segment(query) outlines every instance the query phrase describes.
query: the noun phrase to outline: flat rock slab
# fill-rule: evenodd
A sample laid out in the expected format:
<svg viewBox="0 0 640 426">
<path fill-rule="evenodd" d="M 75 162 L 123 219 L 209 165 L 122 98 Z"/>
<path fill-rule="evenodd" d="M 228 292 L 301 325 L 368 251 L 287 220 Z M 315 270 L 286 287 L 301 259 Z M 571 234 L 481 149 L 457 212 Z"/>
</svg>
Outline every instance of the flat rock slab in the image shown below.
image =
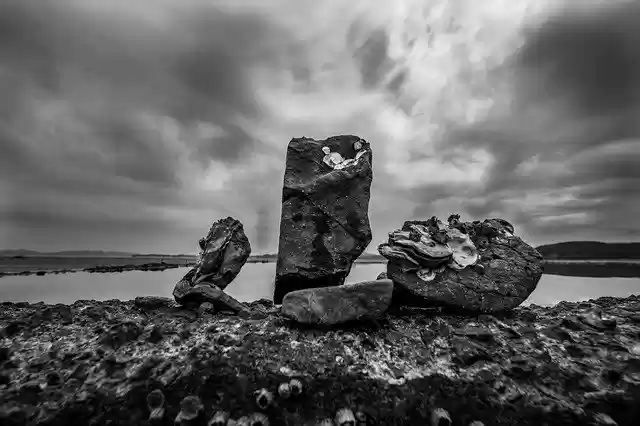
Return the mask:
<svg viewBox="0 0 640 426">
<path fill-rule="evenodd" d="M 393 282 L 387 279 L 330 287 L 308 289 L 291 292 L 284 297 L 281 310 L 282 315 L 302 324 L 313 324 L 334 325 L 357 320 L 374 319 L 379 317 L 387 310 L 391 303 L 393 290 Z"/>
</svg>

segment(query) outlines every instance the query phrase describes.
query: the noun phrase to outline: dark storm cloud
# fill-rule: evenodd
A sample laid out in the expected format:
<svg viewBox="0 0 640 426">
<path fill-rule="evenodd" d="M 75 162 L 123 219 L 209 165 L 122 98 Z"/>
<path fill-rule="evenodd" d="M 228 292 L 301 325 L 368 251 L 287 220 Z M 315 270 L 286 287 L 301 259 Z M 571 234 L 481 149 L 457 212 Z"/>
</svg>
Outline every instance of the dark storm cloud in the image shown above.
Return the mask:
<svg viewBox="0 0 640 426">
<path fill-rule="evenodd" d="M 495 79 L 514 76 L 513 102 L 501 111 L 496 110 L 487 120 L 465 127 L 451 126 L 438 147 L 445 153 L 463 149 L 484 149 L 494 156 L 486 177 L 477 187 L 463 191 L 470 200 L 460 202 L 469 213 L 480 217 L 496 212 L 508 211 L 508 201 L 520 199 L 530 193 L 533 203 L 511 211 L 530 232 L 549 237 L 563 227 L 565 234 L 591 227 L 591 232 L 599 226 L 610 229 L 620 238 L 639 233 L 638 224 L 633 215 L 638 212 L 640 189 L 640 65 L 640 4 L 635 1 L 623 4 L 563 10 L 527 33 L 523 47 L 501 69 L 495 70 Z M 424 202 L 452 198 L 451 192 L 434 193 L 429 187 L 416 190 L 416 196 L 423 198 Z M 536 214 L 535 196 L 541 199 L 552 191 L 559 201 Z M 556 215 L 558 222 L 550 222 Z M 566 201 L 568 195 L 575 201 Z M 535 160 L 527 170 L 526 165 Z"/>
<path fill-rule="evenodd" d="M 202 2 L 166 11 L 167 3 L 149 3 L 152 12 L 162 11 L 170 14 L 169 19 L 154 20 L 120 3 L 98 7 L 95 2 L 64 0 L 42 2 L 31 0 L 5 0 L 0 3 L 0 142 L 0 178 L 14 196 L 6 197 L 0 207 L 2 226 L 13 230 L 41 228 L 45 225 L 66 227 L 77 221 L 79 227 L 88 220 L 111 228 L 139 226 L 131 220 L 101 218 L 81 209 L 87 200 L 114 197 L 130 206 L 133 215 L 147 206 L 173 206 L 186 202 L 181 195 L 179 174 L 184 167 L 202 170 L 213 160 L 229 165 L 238 164 L 260 144 L 242 128 L 241 120 L 254 119 L 261 114 L 250 75 L 255 66 L 274 67 L 281 65 L 280 49 L 294 43 L 292 37 L 263 16 L 228 12 Z M 176 123 L 181 141 L 163 141 L 162 120 L 164 116 Z M 54 200 L 39 208 L 37 199 L 55 193 L 64 194 L 67 205 L 58 205 Z M 220 130 L 208 135 L 200 135 L 194 130 L 203 121 Z M 168 224 L 160 219 L 146 218 L 148 224 L 160 231 Z M 191 165 L 186 167 L 180 156 L 187 158 Z M 45 216 L 42 207 L 51 210 Z"/>
</svg>

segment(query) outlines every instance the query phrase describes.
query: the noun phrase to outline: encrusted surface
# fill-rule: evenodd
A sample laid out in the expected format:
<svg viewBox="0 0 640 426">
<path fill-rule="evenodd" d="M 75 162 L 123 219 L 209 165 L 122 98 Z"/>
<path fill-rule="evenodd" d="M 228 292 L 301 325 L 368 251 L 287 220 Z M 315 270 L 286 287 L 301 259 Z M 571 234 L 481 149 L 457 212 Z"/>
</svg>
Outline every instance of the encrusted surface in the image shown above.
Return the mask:
<svg viewBox="0 0 640 426">
<path fill-rule="evenodd" d="M 170 300 L 144 299 L 144 303 L 79 301 L 72 305 L 17 304 L 5 303 L 0 307 L 0 418 L 5 425 L 145 424 L 150 413 L 145 399 L 152 390 L 161 389 L 166 397 L 165 421 L 170 425 L 179 412 L 181 399 L 192 394 L 200 397 L 208 420 L 216 409 L 227 410 L 234 419 L 264 410 L 273 425 L 310 425 L 323 418 L 333 418 L 342 407 L 366 413 L 368 424 L 387 425 L 425 424 L 433 407 L 445 408 L 451 415 L 453 424 L 467 424 L 476 419 L 487 425 L 543 425 L 587 424 L 599 413 L 607 413 L 621 425 L 631 425 L 639 417 L 640 379 L 640 296 L 623 299 L 605 298 L 583 303 L 563 303 L 551 308 L 517 308 L 509 317 L 481 316 L 477 317 L 437 316 L 426 311 L 402 310 L 377 323 L 331 330 L 294 329 L 268 301 L 253 303 L 253 309 L 265 313 L 263 320 L 245 320 L 234 316 L 206 315 L 197 320 L 194 312 L 178 308 Z M 301 381 L 304 391 L 298 398 L 276 399 L 272 407 L 260 411 L 256 405 L 254 391 L 265 387 L 276 395 L 278 386 L 294 377 Z"/>
<path fill-rule="evenodd" d="M 535 289 L 542 275 L 542 257 L 535 249 L 513 234 L 513 226 L 499 219 L 491 219 L 480 222 L 459 222 L 454 225 L 466 232 L 477 249 L 479 257 L 477 262 L 460 270 L 441 268 L 430 281 L 426 282 L 417 275 L 418 266 L 407 262 L 391 258 L 388 263 L 387 274 L 399 287 L 397 302 L 404 304 L 417 304 L 423 306 L 442 306 L 487 313 L 513 309 L 522 303 Z M 427 223 L 425 222 L 406 222 L 403 229 L 412 223 Z"/>
</svg>

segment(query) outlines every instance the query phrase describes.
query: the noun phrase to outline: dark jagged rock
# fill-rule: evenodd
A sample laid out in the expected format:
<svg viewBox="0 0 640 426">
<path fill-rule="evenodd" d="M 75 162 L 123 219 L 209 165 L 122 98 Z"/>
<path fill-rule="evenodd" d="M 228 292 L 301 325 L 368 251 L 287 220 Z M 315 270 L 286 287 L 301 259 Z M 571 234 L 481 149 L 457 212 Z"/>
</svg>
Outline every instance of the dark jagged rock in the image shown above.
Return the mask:
<svg viewBox="0 0 640 426">
<path fill-rule="evenodd" d="M 198 241 L 201 251 L 196 273 L 194 278 L 196 283 L 203 281 L 213 284 L 223 290 L 235 279 L 251 254 L 251 247 L 241 222 L 231 217 L 218 220 L 212 225 L 206 237 Z"/>
<path fill-rule="evenodd" d="M 389 259 L 387 270 L 388 277 L 393 280 L 397 287 L 394 304 L 428 307 L 437 306 L 470 312 L 493 313 L 513 309 L 522 303 L 535 289 L 543 271 L 541 255 L 532 247 L 513 234 L 513 226 L 502 219 L 489 219 L 482 222 L 460 222 L 456 214 L 451 216 L 448 225 L 444 225 L 435 218 L 425 222 L 411 221 L 405 223 L 402 231 L 396 231 L 395 236 L 416 238 L 417 244 L 437 250 L 438 256 L 431 258 L 425 263 L 391 238 L 389 244 L 380 245 L 379 252 Z M 460 261 L 456 261 L 456 246 L 448 239 L 452 235 L 458 239 L 458 246 L 466 250 Z M 427 236 L 410 234 L 415 223 L 430 231 Z M 447 247 L 454 247 L 449 258 L 441 257 Z M 430 254 L 422 253 L 423 258 Z"/>
<path fill-rule="evenodd" d="M 402 314 L 388 316 L 375 327 L 363 324 L 320 331 L 292 326 L 269 302 L 259 302 L 267 316 L 259 321 L 216 313 L 208 319 L 185 318 L 174 308 L 142 309 L 133 301 L 79 301 L 70 306 L 10 303 L 0 304 L 0 330 L 19 322 L 20 330 L 0 338 L 0 368 L 0 424 L 11 426 L 123 425 L 172 424 L 181 411 L 180 421 L 188 421 L 195 412 L 201 425 L 215 418 L 226 420 L 255 419 L 259 409 L 263 425 L 312 424 L 339 416 L 372 425 L 428 425 L 435 409 L 446 410 L 453 425 L 468 425 L 475 421 L 490 425 L 547 426 L 601 424 L 636 425 L 640 412 L 640 351 L 637 347 L 640 324 L 633 319 L 640 315 L 640 295 L 621 299 L 608 297 L 579 303 L 562 303 L 552 307 L 517 307 L 507 316 L 482 315 L 471 317 L 426 314 L 422 309 L 405 308 Z M 267 394 L 272 398 L 264 412 L 258 405 L 258 397 Z M 57 312 L 72 312 L 73 323 L 65 323 Z M 46 312 L 53 313 L 47 321 L 30 321 Z M 95 318 L 87 314 L 97 309 L 110 314 Z M 163 332 L 150 341 L 149 334 L 159 326 Z M 278 392 L 283 383 L 289 384 L 288 392 Z"/>
<path fill-rule="evenodd" d="M 368 209 L 372 176 L 372 154 L 369 144 L 358 136 L 345 135 L 331 137 L 325 140 L 315 140 L 305 137 L 292 139 L 288 146 L 283 188 L 280 234 L 274 297 L 274 302 L 279 305 L 287 293 L 294 290 L 341 285 L 351 269 L 352 264 L 363 252 L 372 239 L 368 215 Z M 336 158 L 347 158 L 346 162 L 336 164 Z"/>
<path fill-rule="evenodd" d="M 378 280 L 351 284 L 344 284 L 340 286 L 299 290 L 288 293 L 283 299 L 281 311 L 282 315 L 302 324 L 311 324 L 334 325 L 359 320 L 368 320 L 380 318 L 387 310 L 392 301 L 393 285 L 392 280 Z"/>
<path fill-rule="evenodd" d="M 237 312 L 246 311 L 246 307 L 223 291 L 235 278 L 250 256 L 251 248 L 249 241 L 244 232 L 243 226 L 238 220 L 228 217 L 216 221 L 211 227 L 206 237 L 199 240 L 199 244 L 201 251 L 197 266 L 191 269 L 174 287 L 173 296 L 179 304 L 197 308 L 201 304 L 207 302 L 213 304 L 215 309 L 226 310 L 230 309 Z"/>
</svg>

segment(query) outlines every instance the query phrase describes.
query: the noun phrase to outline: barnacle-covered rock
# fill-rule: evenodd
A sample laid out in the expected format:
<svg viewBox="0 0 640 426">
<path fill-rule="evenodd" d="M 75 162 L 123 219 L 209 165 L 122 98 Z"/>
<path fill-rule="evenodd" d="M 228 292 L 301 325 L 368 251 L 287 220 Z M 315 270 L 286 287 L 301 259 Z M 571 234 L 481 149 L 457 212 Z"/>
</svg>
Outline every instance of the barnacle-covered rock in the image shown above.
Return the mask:
<svg viewBox="0 0 640 426">
<path fill-rule="evenodd" d="M 208 302 L 212 303 L 216 308 L 237 310 L 238 303 L 229 303 L 229 296 L 225 299 L 218 295 L 233 281 L 250 256 L 251 248 L 249 241 L 244 232 L 243 225 L 237 220 L 228 216 L 213 223 L 206 237 L 199 240 L 199 245 L 201 250 L 197 266 L 188 272 L 174 287 L 173 296 L 178 303 L 183 305 L 188 304 L 200 305 L 201 303 Z M 202 289 L 207 287 L 213 290 Z"/>
<path fill-rule="evenodd" d="M 325 140 L 316 140 L 304 137 L 292 139 L 288 145 L 282 197 L 282 210 L 274 295 L 274 302 L 279 305 L 288 292 L 298 290 L 341 285 L 350 271 L 353 263 L 362 253 L 370 242 L 372 237 L 368 215 L 368 209 L 372 176 L 372 154 L 370 144 L 355 135 L 333 136 Z"/>
<path fill-rule="evenodd" d="M 458 215 L 451 215 L 446 225 L 434 217 L 427 221 L 406 221 L 401 230 L 390 233 L 389 243 L 379 246 L 379 253 L 388 259 L 387 274 L 396 286 L 393 302 L 404 305 L 449 307 L 468 311 L 490 313 L 513 309 L 523 302 L 535 289 L 542 274 L 542 256 L 532 247 L 514 235 L 514 226 L 502 219 L 490 219 L 472 222 L 461 222 Z M 450 249 L 450 257 L 445 256 L 446 250 L 441 247 Z"/>
</svg>

